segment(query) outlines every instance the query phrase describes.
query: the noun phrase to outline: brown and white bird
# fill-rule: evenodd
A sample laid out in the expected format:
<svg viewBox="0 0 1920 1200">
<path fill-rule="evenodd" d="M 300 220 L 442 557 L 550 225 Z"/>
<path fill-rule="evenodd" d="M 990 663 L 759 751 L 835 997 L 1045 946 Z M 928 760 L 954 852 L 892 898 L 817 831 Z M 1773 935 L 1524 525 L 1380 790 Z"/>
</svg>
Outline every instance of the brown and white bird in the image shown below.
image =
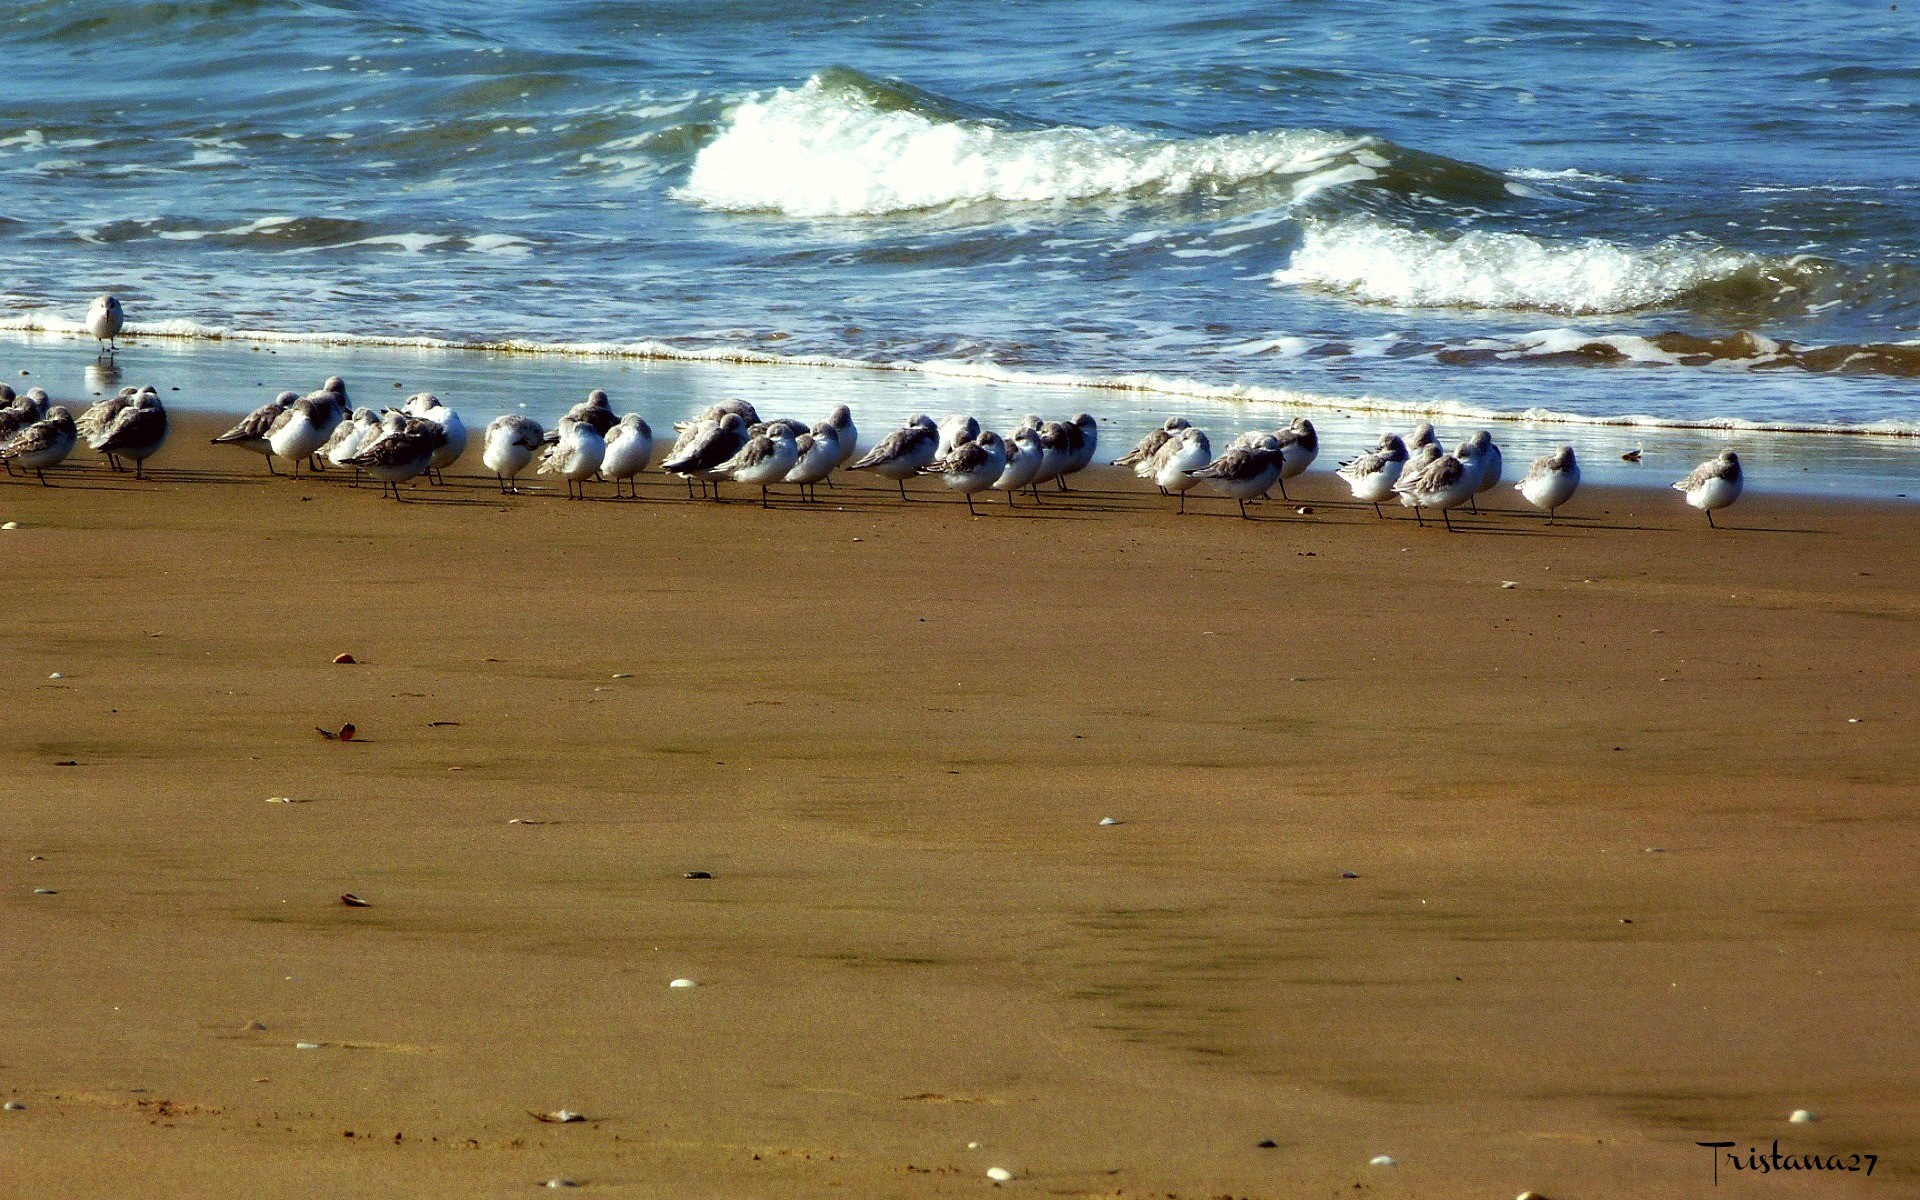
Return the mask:
<svg viewBox="0 0 1920 1200">
<path fill-rule="evenodd" d="M 266 458 L 269 474 L 277 474 L 272 462 L 273 449 L 268 439 L 270 431 L 276 420 L 300 397 L 298 393 L 288 390 L 280 393 L 271 401 L 254 410 L 224 433 L 212 440 L 213 444 L 233 445 L 260 454 Z"/>
<path fill-rule="evenodd" d="M 73 449 L 77 439 L 77 432 L 72 414 L 65 406 L 53 406 L 45 417 L 21 430 L 0 447 L 0 460 L 17 466 L 22 470 L 33 471 L 44 486 L 51 486 L 46 479 L 44 471 L 63 462 Z"/>
<path fill-rule="evenodd" d="M 1729 449 L 1721 451 L 1717 457 L 1699 465 L 1684 479 L 1673 484 L 1673 488 L 1684 493 L 1687 504 L 1706 513 L 1710 527 L 1715 527 L 1712 512 L 1729 506 L 1739 499 L 1744 489 L 1744 475 L 1737 454 Z"/>
<path fill-rule="evenodd" d="M 122 470 L 119 459 L 132 459 L 135 464 L 134 472 L 137 479 L 144 479 L 144 462 L 158 452 L 170 433 L 168 416 L 154 387 L 148 386 L 141 389 L 130 404 L 120 410 L 106 427 L 88 441 L 90 448 L 106 456 L 113 470 Z"/>
</svg>

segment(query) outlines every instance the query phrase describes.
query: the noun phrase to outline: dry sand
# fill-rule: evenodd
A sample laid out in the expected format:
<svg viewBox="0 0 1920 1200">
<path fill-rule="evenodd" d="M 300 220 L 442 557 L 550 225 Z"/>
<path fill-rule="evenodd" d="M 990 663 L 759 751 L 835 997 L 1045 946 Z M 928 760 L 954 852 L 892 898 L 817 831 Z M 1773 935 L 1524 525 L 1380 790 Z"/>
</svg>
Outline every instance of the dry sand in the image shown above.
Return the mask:
<svg viewBox="0 0 1920 1200">
<path fill-rule="evenodd" d="M 1586 492 L 1559 526 L 1503 514 L 1451 535 L 1341 504 L 1324 474 L 1294 489 L 1316 512 L 1174 517 L 1160 499 L 1108 474 L 1041 515 L 841 488 L 816 508 L 689 504 L 656 476 L 637 504 L 501 496 L 469 479 L 402 506 L 334 480 L 266 479 L 257 456 L 204 444 L 206 420 L 182 422 L 154 484 L 108 475 L 84 450 L 56 488 L 0 480 L 0 565 L 9 615 L 0 752 L 0 1095 L 0 1166 L 9 1196 L 515 1196 L 559 1176 L 613 1196 L 977 1195 L 992 1165 L 1017 1173 L 1005 1191 L 1074 1196 L 1695 1197 L 1713 1192 L 1706 1141 L 1879 1156 L 1874 1175 L 1720 1176 L 1726 1196 L 1900 1196 L 1920 1187 L 1915 679 L 1920 656 L 1920 511 L 1750 495 L 1714 533 L 1671 492 Z M 566 1107 L 593 1120 L 549 1126 L 527 1114 Z M 351 720 L 350 745 L 316 735 Z"/>
</svg>

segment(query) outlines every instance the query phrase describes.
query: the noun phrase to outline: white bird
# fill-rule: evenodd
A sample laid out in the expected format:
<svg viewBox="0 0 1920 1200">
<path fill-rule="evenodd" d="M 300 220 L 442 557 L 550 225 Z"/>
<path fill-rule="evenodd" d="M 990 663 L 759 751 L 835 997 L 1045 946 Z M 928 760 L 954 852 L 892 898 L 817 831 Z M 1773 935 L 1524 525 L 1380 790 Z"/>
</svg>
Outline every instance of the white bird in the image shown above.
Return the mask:
<svg viewBox="0 0 1920 1200">
<path fill-rule="evenodd" d="M 1302 475 L 1317 458 L 1319 447 L 1317 432 L 1311 421 L 1305 418 L 1296 418 L 1286 430 L 1279 431 L 1276 436 L 1282 450 L 1282 463 L 1278 483 L 1283 500 L 1288 499 L 1284 481 Z"/>
<path fill-rule="evenodd" d="M 1007 448 L 1001 436 L 991 431 L 986 431 L 953 447 L 946 455 L 939 457 L 928 467 L 928 471 L 937 473 L 948 487 L 961 493 L 966 500 L 970 514 L 977 514 L 972 501 L 973 494 L 995 485 L 1007 466 Z"/>
<path fill-rule="evenodd" d="M 951 414 L 941 419 L 937 425 L 939 439 L 936 447 L 935 460 L 944 459 L 956 446 L 975 439 L 980 435 L 981 427 L 977 419 L 969 415 Z"/>
<path fill-rule="evenodd" d="M 1411 459 L 1416 461 L 1423 453 L 1423 447 L 1430 445 L 1442 455 L 1445 451 L 1432 424 L 1426 421 L 1421 421 L 1416 426 L 1412 434 L 1404 439 Z"/>
<path fill-rule="evenodd" d="M 1573 496 L 1580 484 L 1580 470 L 1572 446 L 1564 445 L 1553 453 L 1534 459 L 1528 473 L 1515 487 L 1529 504 L 1548 513 L 1547 523 L 1551 525 L 1556 510 Z"/>
<path fill-rule="evenodd" d="M 739 412 L 728 410 L 717 419 L 703 417 L 683 432 L 674 449 L 662 462 L 661 469 L 667 473 L 680 475 L 691 483 L 697 481 L 714 484 L 713 499 L 720 500 L 718 483 L 727 476 L 715 469 L 736 455 L 748 440 L 748 423 Z"/>
<path fill-rule="evenodd" d="M 1741 497 L 1744 486 L 1743 472 L 1736 453 L 1730 449 L 1721 451 L 1717 457 L 1701 464 L 1684 479 L 1672 485 L 1674 489 L 1684 492 L 1687 504 L 1706 513 L 1710 527 L 1714 527 L 1712 511 L 1730 506 Z"/>
<path fill-rule="evenodd" d="M 835 407 L 824 421 L 833 427 L 840 449 L 840 460 L 838 465 L 843 466 L 857 454 L 857 430 L 848 406 L 843 403 Z"/>
<path fill-rule="evenodd" d="M 1385 519 L 1379 507 L 1381 502 L 1390 499 L 1408 461 L 1408 453 L 1402 437 L 1393 434 L 1383 435 L 1376 450 L 1359 456 L 1341 465 L 1335 473 L 1347 482 L 1355 499 L 1372 504 L 1378 517 Z"/>
<path fill-rule="evenodd" d="M 1481 462 L 1481 472 L 1476 494 L 1485 494 L 1501 482 L 1503 474 L 1503 457 L 1499 448 L 1488 431 L 1483 429 L 1475 433 L 1468 443 L 1475 447 Z M 1477 513 L 1477 498 L 1472 504 Z"/>
<path fill-rule="evenodd" d="M 604 390 L 594 389 L 589 392 L 586 400 L 570 409 L 566 416 L 590 426 L 604 438 L 618 422 L 618 418 L 612 409 L 608 395 Z M 549 440 L 557 438 L 557 426 Z"/>
<path fill-rule="evenodd" d="M 1212 459 L 1209 438 L 1202 429 L 1186 427 L 1179 430 L 1161 447 L 1148 465 L 1152 468 L 1154 481 L 1163 492 L 1177 493 L 1180 501 L 1179 513 L 1184 514 L 1186 493 L 1200 481 L 1194 473 L 1205 468 Z"/>
<path fill-rule="evenodd" d="M 129 406 L 121 410 L 97 437 L 89 440 L 90 447 L 108 457 L 115 470 L 121 469 L 118 464 L 119 458 L 131 458 L 135 463 L 135 478 L 144 478 L 143 470 L 144 462 L 158 452 L 166 440 L 169 432 L 168 416 L 158 397 L 157 389 L 147 386 L 140 391 Z"/>
<path fill-rule="evenodd" d="M 1097 450 L 1098 438 L 1098 422 L 1089 414 L 1083 412 L 1067 425 L 1070 449 L 1066 463 L 1056 477 L 1061 491 L 1066 491 L 1066 476 L 1084 470 L 1091 462 Z"/>
<path fill-rule="evenodd" d="M 132 386 L 126 386 L 121 388 L 115 396 L 96 402 L 76 418 L 76 430 L 79 439 L 91 443 L 103 436 L 106 430 L 121 413 L 132 405 L 140 390 Z M 39 420 L 44 414 L 34 415 L 30 420 Z M 113 463 L 114 470 L 118 470 L 118 463 Z"/>
<path fill-rule="evenodd" d="M 281 414 L 300 398 L 298 393 L 284 390 L 272 401 L 257 408 L 223 434 L 213 439 L 213 444 L 230 444 L 261 454 L 266 458 L 269 474 L 277 474 L 272 463 L 273 450 L 268 440 L 269 431 Z"/>
<path fill-rule="evenodd" d="M 904 427 L 891 433 L 871 451 L 848 468 L 853 471 L 870 469 L 897 482 L 902 500 L 907 499 L 903 480 L 919 473 L 933 461 L 938 442 L 938 432 L 933 420 L 923 415 L 918 415 Z"/>
<path fill-rule="evenodd" d="M 369 408 L 363 406 L 353 412 L 349 418 L 343 419 L 317 453 L 321 461 L 332 467 L 346 468 L 348 459 L 369 443 L 368 438 L 378 435 L 381 427 L 379 416 Z"/>
<path fill-rule="evenodd" d="M 772 433 L 765 433 L 752 437 L 730 458 L 714 468 L 716 475 L 725 475 L 742 484 L 761 487 L 763 508 L 769 507 L 768 489 L 771 484 L 782 482 L 797 462 L 799 455 L 797 441 L 788 428 L 782 426 Z"/>
<path fill-rule="evenodd" d="M 78 438 L 73 415 L 65 406 L 53 406 L 44 418 L 19 431 L 0 448 L 0 460 L 34 472 L 44 486 L 49 486 L 44 474 L 46 468 L 58 465 L 71 453 Z"/>
<path fill-rule="evenodd" d="M 563 417 L 559 424 L 557 441 L 547 452 L 537 472 L 541 474 L 559 474 L 566 482 L 568 499 L 585 499 L 585 482 L 600 471 L 606 452 L 606 439 L 587 421 Z"/>
<path fill-rule="evenodd" d="M 1477 481 L 1472 471 L 1455 455 L 1443 455 L 1415 476 L 1404 476 L 1395 488 L 1414 508 L 1417 522 L 1424 525 L 1421 508 L 1432 507 L 1441 511 L 1447 527 L 1451 532 L 1450 509 L 1468 501 L 1475 493 Z"/>
<path fill-rule="evenodd" d="M 118 351 L 114 341 L 124 325 L 124 309 L 118 298 L 110 294 L 104 294 L 95 298 L 90 305 L 86 317 L 86 329 L 103 347 L 102 354 L 110 354 Z"/>
<path fill-rule="evenodd" d="M 517 476 L 532 460 L 536 452 L 545 442 L 545 432 L 537 421 L 522 414 L 507 414 L 496 418 L 486 427 L 483 437 L 482 463 L 485 468 L 494 473 L 503 494 L 517 494 Z"/>
<path fill-rule="evenodd" d="M 1169 418 L 1142 438 L 1128 453 L 1113 461 L 1110 465 L 1132 467 L 1139 478 L 1150 479 L 1155 475 L 1154 461 L 1158 453 L 1179 431 L 1189 427 L 1190 423 L 1185 417 L 1176 416 Z"/>
<path fill-rule="evenodd" d="M 634 477 L 645 470 L 651 460 L 653 445 L 653 433 L 647 422 L 637 413 L 628 413 L 620 419 L 606 436 L 606 450 L 600 470 L 603 476 L 615 483 L 615 498 L 621 497 L 621 481 L 626 481 L 633 498 L 637 498 L 637 485 L 632 482 Z"/>
<path fill-rule="evenodd" d="M 381 435 L 367 439 L 360 451 L 347 459 L 345 465 L 364 470 L 389 488 L 397 502 L 403 500 L 398 484 L 416 478 L 427 470 L 428 464 L 444 437 L 444 431 L 433 423 L 393 412 L 383 419 Z"/>
<path fill-rule="evenodd" d="M 812 430 L 796 439 L 798 458 L 784 481 L 798 486 L 803 499 L 816 499 L 809 492 L 826 479 L 844 459 L 837 429 L 828 421 L 823 420 L 815 425 Z"/>
<path fill-rule="evenodd" d="M 1443 450 L 1437 443 L 1429 441 L 1421 444 L 1416 448 L 1409 447 L 1409 457 L 1393 489 L 1403 506 L 1411 508 L 1417 507 L 1412 492 L 1403 485 L 1416 480 L 1444 456 Z"/>
<path fill-rule="evenodd" d="M 1008 506 L 1013 507 L 1013 497 L 1021 488 L 1033 485 L 1042 464 L 1044 452 L 1037 430 L 1023 425 L 1005 440 L 1006 462 L 1001 475 L 992 485 L 993 489 L 1008 492 Z M 1034 497 L 1037 502 L 1040 496 L 1035 486 Z"/>
<path fill-rule="evenodd" d="M 404 409 L 409 415 L 429 422 L 441 428 L 445 436 L 431 457 L 427 473 L 431 482 L 443 483 L 440 473 L 463 455 L 468 443 L 468 433 L 457 412 L 444 404 L 433 393 L 423 392 L 410 396 Z"/>
<path fill-rule="evenodd" d="M 683 432 L 700 423 L 707 422 L 717 425 L 723 423 L 726 416 L 732 414 L 741 417 L 743 430 L 762 421 L 752 403 L 739 399 L 728 399 L 711 405 L 695 418 L 677 423 L 674 427 L 677 432 Z"/>
<path fill-rule="evenodd" d="M 321 410 L 329 402 L 317 401 L 311 397 L 301 397 L 280 413 L 269 427 L 267 439 L 272 454 L 289 461 L 291 474 L 297 478 L 299 463 L 314 454 L 327 439 L 329 432 L 323 425 L 325 418 Z"/>
<path fill-rule="evenodd" d="M 1204 467 L 1189 473 L 1193 478 L 1207 480 L 1219 491 L 1237 500 L 1243 518 L 1252 519 L 1246 509 L 1246 501 L 1265 492 L 1277 480 L 1280 469 L 1281 452 L 1277 440 L 1269 436 L 1257 446 L 1235 446 Z"/>
</svg>

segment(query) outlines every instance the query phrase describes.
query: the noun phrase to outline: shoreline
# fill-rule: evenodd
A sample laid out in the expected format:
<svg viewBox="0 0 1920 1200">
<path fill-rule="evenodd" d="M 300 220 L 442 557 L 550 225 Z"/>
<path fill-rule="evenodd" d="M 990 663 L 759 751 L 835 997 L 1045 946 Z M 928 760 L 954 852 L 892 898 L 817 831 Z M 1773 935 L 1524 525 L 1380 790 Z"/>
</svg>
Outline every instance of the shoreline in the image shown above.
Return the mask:
<svg viewBox="0 0 1920 1200">
<path fill-rule="evenodd" d="M 766 412 L 816 419 L 839 401 L 852 405 L 867 445 L 915 412 L 974 411 L 988 427 L 1009 427 L 1021 413 L 1094 411 L 1102 423 L 1102 448 L 1116 456 L 1172 412 L 1184 413 L 1223 442 L 1239 429 L 1264 427 L 1302 413 L 1314 418 L 1324 443 L 1315 471 L 1369 448 L 1383 430 L 1408 430 L 1425 409 L 1375 411 L 1361 402 L 1337 409 L 1230 393 L 1191 395 L 1105 388 L 1051 377 L 1006 381 L 862 365 L 861 370 L 799 362 L 740 362 L 715 358 L 602 358 L 457 348 L 181 340 L 177 344 L 128 346 L 106 372 L 85 338 L 13 333 L 6 377 L 19 389 L 38 381 L 64 403 L 112 394 L 120 382 L 157 383 L 168 406 L 241 415 L 285 386 L 305 393 L 329 374 L 345 374 L 357 403 L 380 407 L 419 390 L 432 390 L 479 428 L 499 412 L 524 411 L 547 424 L 593 387 L 608 388 L 618 409 L 641 411 L 657 431 L 725 397 L 747 396 Z M 1505 451 L 1509 476 L 1562 443 L 1574 444 L 1593 483 L 1658 489 L 1729 445 L 1741 450 L 1752 487 L 1796 494 L 1896 498 L 1920 495 L 1920 450 L 1907 435 L 1858 431 L 1806 434 L 1675 425 L 1571 424 L 1437 413 L 1432 417 L 1450 441 L 1489 423 Z M 1642 448 L 1646 462 L 1626 465 L 1619 455 Z"/>
</svg>

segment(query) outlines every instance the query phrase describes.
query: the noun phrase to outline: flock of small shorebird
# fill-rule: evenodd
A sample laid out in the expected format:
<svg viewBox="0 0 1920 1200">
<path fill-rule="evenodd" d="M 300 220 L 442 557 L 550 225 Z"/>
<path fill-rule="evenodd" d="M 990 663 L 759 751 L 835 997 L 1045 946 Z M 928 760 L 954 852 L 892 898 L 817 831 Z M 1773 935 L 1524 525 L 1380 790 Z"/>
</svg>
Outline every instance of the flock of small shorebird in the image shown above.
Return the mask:
<svg viewBox="0 0 1920 1200">
<path fill-rule="evenodd" d="M 854 418 L 845 404 L 811 427 L 791 419 L 762 420 L 750 402 L 729 399 L 674 427 L 677 436 L 658 468 L 719 500 L 722 482 L 759 487 L 763 506 L 773 485 L 794 485 L 804 501 L 837 470 L 869 471 L 896 482 L 904 500 L 906 479 L 931 474 L 967 500 L 988 489 L 1005 492 L 1009 506 L 1023 489 L 1038 504 L 1043 483 L 1067 491 L 1067 478 L 1093 463 L 1100 431 L 1091 414 L 1055 422 L 1028 415 L 1004 438 L 969 416 L 915 417 L 859 457 Z M 271 474 L 277 456 L 297 475 L 300 462 L 367 473 L 400 500 L 400 484 L 425 475 L 433 483 L 468 450 L 468 429 L 458 414 L 430 393 L 415 394 L 399 409 L 352 408 L 343 379 L 332 377 L 311 394 L 284 391 L 213 441 L 261 453 Z M 618 498 L 653 461 L 654 435 L 640 414 L 616 415 L 604 391 L 594 390 L 550 431 L 523 414 L 503 415 L 485 427 L 481 459 L 504 493 L 518 492 L 517 477 L 539 457 L 538 473 L 560 476 L 570 499 L 583 498 L 589 480 L 610 481 Z M 65 461 L 81 437 L 118 472 L 130 460 L 137 478 L 168 437 L 168 418 L 155 387 L 127 388 L 76 417 L 36 387 L 22 397 L 0 384 L 0 459 L 9 474 L 28 470 L 46 484 L 45 471 Z M 1202 484 L 1237 501 L 1244 518 L 1249 503 L 1307 471 L 1319 454 L 1318 433 L 1304 417 L 1279 430 L 1242 433 L 1216 457 L 1206 432 L 1174 416 L 1115 461 L 1185 505 L 1187 492 Z M 1421 422 L 1409 437 L 1387 433 L 1373 450 L 1341 464 L 1336 472 L 1357 500 L 1375 507 L 1397 500 L 1424 523 L 1424 510 L 1437 510 L 1451 530 L 1451 510 L 1470 504 L 1502 482 L 1502 454 L 1487 430 L 1478 431 L 1448 454 L 1429 423 Z M 1571 445 L 1536 459 L 1515 489 L 1550 521 L 1580 486 L 1580 468 Z M 1744 482 L 1737 454 L 1727 449 L 1672 486 L 1708 518 L 1740 497 Z M 118 301 L 102 296 L 89 313 L 88 329 L 105 342 L 120 330 Z"/>
</svg>

